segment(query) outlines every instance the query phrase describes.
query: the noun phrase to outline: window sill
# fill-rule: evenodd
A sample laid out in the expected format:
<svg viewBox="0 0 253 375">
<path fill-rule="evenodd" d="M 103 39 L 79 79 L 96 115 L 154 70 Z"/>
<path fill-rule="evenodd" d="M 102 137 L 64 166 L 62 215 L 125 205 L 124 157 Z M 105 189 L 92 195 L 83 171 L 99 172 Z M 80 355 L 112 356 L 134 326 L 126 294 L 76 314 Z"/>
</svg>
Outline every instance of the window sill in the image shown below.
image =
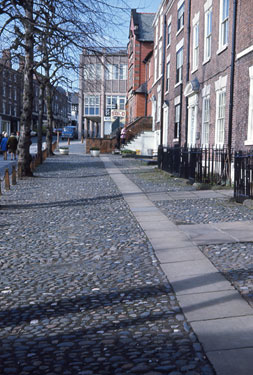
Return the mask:
<svg viewBox="0 0 253 375">
<path fill-rule="evenodd" d="M 154 83 L 153 82 L 152 88 L 156 85 L 161 78 L 160 76 L 159 79 L 158 77 Z"/>
<path fill-rule="evenodd" d="M 169 94 L 169 90 L 167 90 L 164 94 L 164 95 L 168 95 Z"/>
<path fill-rule="evenodd" d="M 177 31 L 176 36 L 178 36 L 184 28 L 184 26 L 182 27 Z"/>
<path fill-rule="evenodd" d="M 178 143 L 179 142 L 179 138 L 174 138 L 173 141 L 173 143 Z"/>
<path fill-rule="evenodd" d="M 216 54 L 219 55 L 220 54 L 228 48 L 228 44 L 226 44 L 222 46 L 217 50 Z"/>
<path fill-rule="evenodd" d="M 244 143 L 245 146 L 252 146 L 253 144 L 253 138 L 252 140 L 248 139 L 250 140 L 246 140 Z"/>
<path fill-rule="evenodd" d="M 175 88 L 181 85 L 182 83 L 182 81 L 181 81 L 177 83 L 176 83 L 174 87 Z"/>
<path fill-rule="evenodd" d="M 194 74 L 198 69 L 198 67 L 194 68 L 191 72 L 191 74 Z"/>
<path fill-rule="evenodd" d="M 169 48 L 171 44 L 169 44 L 165 47 L 168 49 Z"/>
<path fill-rule="evenodd" d="M 208 57 L 210 58 L 205 59 L 202 64 L 203 65 L 207 64 L 210 60 L 212 58 Z"/>
</svg>

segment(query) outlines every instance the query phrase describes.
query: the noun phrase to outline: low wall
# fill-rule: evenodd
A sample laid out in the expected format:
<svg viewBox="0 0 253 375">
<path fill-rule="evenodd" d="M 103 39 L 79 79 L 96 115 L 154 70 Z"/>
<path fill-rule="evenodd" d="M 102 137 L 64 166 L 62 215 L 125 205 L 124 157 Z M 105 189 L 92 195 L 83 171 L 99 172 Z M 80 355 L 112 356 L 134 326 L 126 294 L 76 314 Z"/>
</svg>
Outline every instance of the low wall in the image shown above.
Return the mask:
<svg viewBox="0 0 253 375">
<path fill-rule="evenodd" d="M 116 139 L 115 137 L 111 139 L 109 138 L 86 138 L 86 153 L 89 153 L 91 147 L 97 147 L 99 148 L 101 153 L 103 154 L 108 153 L 112 153 L 112 151 L 114 151 L 116 144 Z"/>
</svg>

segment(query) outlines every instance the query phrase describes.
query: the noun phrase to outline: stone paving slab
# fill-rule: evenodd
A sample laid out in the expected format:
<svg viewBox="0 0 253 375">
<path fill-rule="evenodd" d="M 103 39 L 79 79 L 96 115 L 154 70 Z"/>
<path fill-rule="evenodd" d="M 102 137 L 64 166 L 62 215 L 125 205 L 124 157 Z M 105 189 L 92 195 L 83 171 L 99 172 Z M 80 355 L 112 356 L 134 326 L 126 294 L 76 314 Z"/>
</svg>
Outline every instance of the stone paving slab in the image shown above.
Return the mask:
<svg viewBox="0 0 253 375">
<path fill-rule="evenodd" d="M 171 277 L 170 280 L 177 295 L 186 295 L 202 293 L 216 292 L 217 291 L 234 290 L 234 288 L 228 280 L 222 275 L 218 272 L 211 273 L 201 273 L 203 274 L 198 273 L 190 275 L 184 276 L 186 275 Z"/>
<path fill-rule="evenodd" d="M 214 337 L 219 331 L 219 322 L 226 322 L 220 343 L 231 340 L 230 347 L 235 347 L 239 343 L 237 350 L 232 351 L 227 349 L 219 351 L 208 351 L 207 354 L 215 368 L 217 375 L 250 374 L 252 359 L 252 351 L 241 347 L 249 342 L 249 334 L 244 343 L 239 340 L 240 332 L 235 328 L 230 336 L 228 327 L 232 325 L 232 319 L 252 319 L 252 309 L 230 283 L 216 269 L 194 244 L 216 243 L 233 242 L 237 241 L 233 234 L 220 230 L 219 225 L 179 225 L 178 237 L 174 241 L 172 236 L 167 243 L 166 234 L 162 235 L 163 230 L 159 230 L 159 220 L 163 223 L 167 222 L 157 212 L 154 218 L 150 214 L 144 213 L 135 215 L 139 222 L 149 224 L 146 233 L 149 237 L 154 236 L 150 240 L 161 266 L 172 285 L 184 313 L 193 326 L 195 323 L 197 332 L 205 332 L 205 323 L 208 323 L 208 332 L 214 332 Z M 231 196 L 231 191 L 211 192 L 196 191 L 189 193 L 177 193 L 173 197 L 174 191 L 168 194 L 171 199 L 186 199 L 201 198 L 222 198 Z M 158 197 L 151 194 L 146 196 L 155 202 Z M 237 320 L 239 330 L 241 326 L 243 332 L 243 321 Z M 159 236 L 154 235 L 155 229 L 159 231 Z M 204 342 L 208 344 L 208 335 L 202 336 L 207 338 Z M 249 361 L 245 365 L 241 364 L 243 360 Z M 152 184 L 148 184 L 148 189 L 152 188 Z M 213 342 L 210 338 L 210 347 Z M 184 239 L 187 234 L 188 241 Z M 238 357 L 239 363 L 234 359 Z M 224 364 L 221 359 L 225 358 Z M 180 230 L 182 235 L 180 239 Z M 229 365 L 233 362 L 233 366 Z"/>
<path fill-rule="evenodd" d="M 243 222 L 238 222 L 220 223 L 219 226 L 219 230 L 223 231 L 223 232 L 232 236 L 237 239 L 238 243 L 239 242 L 253 241 L 253 222 L 251 221 L 247 221 Z"/>
<path fill-rule="evenodd" d="M 155 251 L 160 250 L 166 248 L 169 250 L 169 249 L 182 248 L 188 248 L 189 246 L 189 241 L 185 240 L 186 239 L 177 238 L 174 236 L 170 237 L 172 238 L 167 238 L 166 241 L 162 238 L 151 238 L 150 241 Z"/>
<path fill-rule="evenodd" d="M 156 255 L 161 263 L 166 263 L 186 261 L 191 261 L 196 260 L 205 259 L 205 256 L 201 253 L 197 247 L 191 246 L 189 243 L 189 246 L 184 248 L 169 249 L 165 248 L 165 249 L 156 250 Z"/>
<path fill-rule="evenodd" d="M 247 348 L 251 347 L 253 351 L 253 315 L 249 316 L 242 316 L 229 318 L 210 320 L 208 321 L 192 322 L 191 325 L 198 336 L 204 347 L 205 351 L 213 351 L 234 349 L 241 348 Z"/>
<path fill-rule="evenodd" d="M 202 293 L 187 295 L 178 295 L 179 302 L 182 307 L 184 312 L 186 316 L 190 322 L 196 321 L 218 319 L 227 317 L 231 317 L 248 315 L 252 315 L 252 308 L 245 302 L 237 291 L 231 290 L 233 291 L 219 291 L 207 293 Z"/>
<path fill-rule="evenodd" d="M 176 230 L 177 228 L 175 224 L 171 222 L 169 222 L 163 218 L 163 219 L 158 221 L 158 224 L 156 219 L 154 224 L 154 218 L 152 222 L 143 221 L 142 220 L 141 225 L 144 230 L 152 230 L 156 231 L 157 227 L 159 228 L 159 231 L 165 231 Z"/>
<path fill-rule="evenodd" d="M 147 195 L 148 199 L 150 199 L 152 201 L 159 201 L 163 200 L 167 201 L 168 200 L 172 200 L 173 198 L 168 195 L 170 194 L 166 193 L 148 193 Z"/>
<path fill-rule="evenodd" d="M 196 273 L 207 274 L 216 272 L 216 269 L 211 263 L 208 259 L 204 258 L 202 259 L 188 261 L 184 261 L 171 263 L 162 264 L 161 266 L 169 280 L 175 277 L 196 275 Z"/>
<path fill-rule="evenodd" d="M 241 348 L 243 349 L 229 350 L 218 351 L 212 352 L 208 352 L 207 355 L 210 360 L 214 366 L 216 370 L 217 374 L 224 375 L 251 375 L 253 367 L 253 348 Z"/>
<path fill-rule="evenodd" d="M 180 225 L 178 226 L 187 236 L 192 242 L 198 245 L 212 244 L 221 243 L 229 243 L 238 242 L 238 240 L 234 235 L 233 237 L 233 232 L 225 231 L 218 229 L 218 227 L 212 224 L 197 224 L 193 225 Z"/>
</svg>

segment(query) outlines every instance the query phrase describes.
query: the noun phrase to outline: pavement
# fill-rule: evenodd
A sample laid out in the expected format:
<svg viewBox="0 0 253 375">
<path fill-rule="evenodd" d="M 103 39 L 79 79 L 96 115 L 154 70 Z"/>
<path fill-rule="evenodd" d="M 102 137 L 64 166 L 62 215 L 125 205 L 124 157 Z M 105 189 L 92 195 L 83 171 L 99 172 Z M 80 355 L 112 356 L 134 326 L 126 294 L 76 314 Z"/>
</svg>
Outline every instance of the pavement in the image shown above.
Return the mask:
<svg viewBox="0 0 253 375">
<path fill-rule="evenodd" d="M 118 155 L 104 155 L 94 158 L 84 154 L 85 146 L 76 141 L 70 145 L 70 155 L 57 155 L 46 160 L 35 172 L 35 177 L 21 180 L 1 197 L 1 225 L 2 229 L 0 266 L 1 274 L 0 297 L 0 335 L 1 341 L 0 374 L 67 374 L 98 375 L 102 374 L 189 375 L 248 375 L 252 373 L 253 363 L 252 257 L 253 251 L 253 211 L 231 201 L 232 190 L 197 191 L 183 180 L 171 177 L 153 167 L 136 160 L 124 160 Z"/>
</svg>

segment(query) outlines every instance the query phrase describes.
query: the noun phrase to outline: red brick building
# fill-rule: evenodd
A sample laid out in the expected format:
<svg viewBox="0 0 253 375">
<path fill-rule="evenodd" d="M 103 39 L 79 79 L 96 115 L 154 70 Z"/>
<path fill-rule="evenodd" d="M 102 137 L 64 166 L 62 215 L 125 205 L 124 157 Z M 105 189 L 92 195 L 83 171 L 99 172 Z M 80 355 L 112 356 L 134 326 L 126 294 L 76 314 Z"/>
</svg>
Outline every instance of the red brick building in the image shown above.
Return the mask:
<svg viewBox="0 0 253 375">
<path fill-rule="evenodd" d="M 137 13 L 136 9 L 132 9 L 131 14 L 129 34 L 128 53 L 128 76 L 127 99 L 126 109 L 127 113 L 126 123 L 129 125 L 138 118 L 143 116 L 147 116 L 148 107 L 147 100 L 147 87 L 146 83 L 150 78 L 150 65 L 144 62 L 145 59 L 153 49 L 153 31 L 152 24 L 155 13 Z"/>
<path fill-rule="evenodd" d="M 238 149 L 252 148 L 253 144 L 253 17 L 252 2 L 247 0 L 237 1 L 236 24 L 236 38 L 235 71 L 234 101 L 233 120 L 233 131 L 232 144 L 235 149 L 240 150 Z"/>
<path fill-rule="evenodd" d="M 151 97 L 152 101 L 152 113 L 156 144 L 187 146 L 200 145 L 205 146 L 212 145 L 221 147 L 226 145 L 241 149 L 253 144 L 253 44 L 253 36 L 252 12 L 249 1 L 218 0 L 207 0 L 203 2 L 196 0 L 162 0 L 153 22 L 154 34 L 153 67 L 154 71 Z"/>
</svg>

